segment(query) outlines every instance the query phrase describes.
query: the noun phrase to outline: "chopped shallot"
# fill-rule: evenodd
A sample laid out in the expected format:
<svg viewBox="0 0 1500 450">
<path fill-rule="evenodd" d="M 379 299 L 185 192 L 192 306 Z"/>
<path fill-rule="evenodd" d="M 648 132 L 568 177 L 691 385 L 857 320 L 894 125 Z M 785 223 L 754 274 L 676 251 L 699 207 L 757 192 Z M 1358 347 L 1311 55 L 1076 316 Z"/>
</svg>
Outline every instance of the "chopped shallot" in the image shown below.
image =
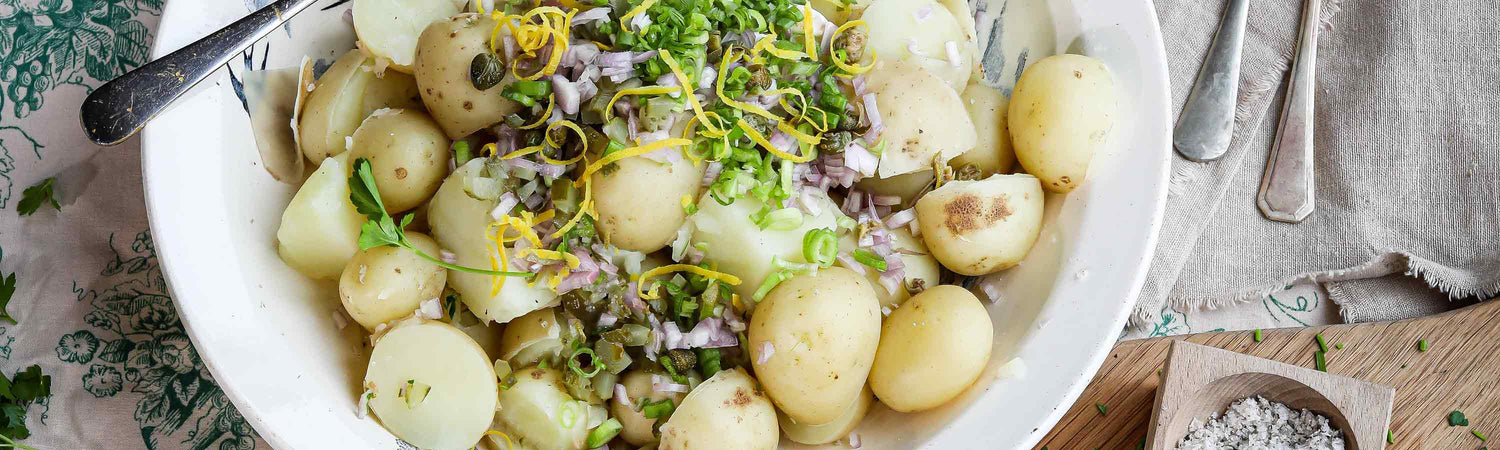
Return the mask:
<svg viewBox="0 0 1500 450">
<path fill-rule="evenodd" d="M 760 348 L 760 353 L 756 360 L 756 364 L 765 364 L 772 356 L 775 352 L 774 344 L 770 341 L 762 341 Z"/>
<path fill-rule="evenodd" d="M 416 313 L 417 316 L 429 320 L 436 320 L 442 318 L 442 308 L 438 298 L 431 298 L 420 303 Z"/>
<path fill-rule="evenodd" d="M 631 401 L 623 384 L 619 384 L 617 383 L 614 389 L 614 398 L 618 400 L 621 404 L 627 408 L 635 409 L 634 408 Z"/>
<path fill-rule="evenodd" d="M 652 388 L 654 392 L 663 393 L 685 393 L 689 392 L 689 385 L 674 383 L 670 377 L 656 374 L 652 374 Z"/>
<path fill-rule="evenodd" d="M 947 41 L 945 44 L 946 53 L 950 66 L 956 69 L 962 66 L 961 56 L 958 49 L 956 41 Z"/>
</svg>

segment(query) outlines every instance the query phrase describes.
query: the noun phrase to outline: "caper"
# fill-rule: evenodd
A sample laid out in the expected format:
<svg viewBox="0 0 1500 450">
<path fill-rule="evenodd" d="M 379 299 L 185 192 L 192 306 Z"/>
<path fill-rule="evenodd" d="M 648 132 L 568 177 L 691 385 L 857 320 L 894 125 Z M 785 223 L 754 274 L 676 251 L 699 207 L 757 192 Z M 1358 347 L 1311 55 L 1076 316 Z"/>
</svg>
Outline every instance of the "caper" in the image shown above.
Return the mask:
<svg viewBox="0 0 1500 450">
<path fill-rule="evenodd" d="M 475 88 L 482 91 L 490 89 L 499 84 L 502 80 L 504 76 L 504 69 L 499 57 L 493 53 L 485 52 L 481 52 L 475 56 L 471 63 L 470 72 L 471 82 Z"/>
</svg>

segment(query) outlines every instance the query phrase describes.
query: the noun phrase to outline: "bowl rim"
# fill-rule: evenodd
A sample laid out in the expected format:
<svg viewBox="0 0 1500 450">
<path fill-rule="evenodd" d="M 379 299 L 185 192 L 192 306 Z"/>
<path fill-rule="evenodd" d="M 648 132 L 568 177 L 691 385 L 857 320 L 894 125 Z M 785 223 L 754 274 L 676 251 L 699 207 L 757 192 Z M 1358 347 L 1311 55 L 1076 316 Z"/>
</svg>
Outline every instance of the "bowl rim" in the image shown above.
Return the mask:
<svg viewBox="0 0 1500 450">
<path fill-rule="evenodd" d="M 1150 207 L 1149 227 L 1142 241 L 1146 250 L 1130 272 L 1128 289 L 1110 317 L 1108 330 L 1117 330 L 1123 328 L 1144 285 L 1159 237 L 1167 198 L 1172 159 L 1170 144 L 1154 150 L 1158 156 L 1153 164 L 1162 167 L 1157 178 L 1143 180 L 1154 185 L 1154 197 L 1142 200 Z M 1171 97 L 1164 44 L 1161 39 L 1161 27 L 1151 1 L 1141 2 L 1147 20 L 1143 30 L 1150 46 L 1139 50 L 1161 64 L 1152 64 L 1152 69 L 1159 69 L 1161 77 L 1142 81 L 1153 83 L 1138 90 L 1154 98 L 1141 99 L 1147 103 L 1160 104 L 1151 114 L 1156 117 L 1143 123 L 1158 122 L 1159 127 L 1142 127 L 1146 134 L 1135 136 L 1135 141 L 1170 136 Z M 1040 441 L 1066 412 L 1066 406 L 1075 402 L 1104 361 L 1118 338 L 1112 333 L 1104 332 L 1091 346 L 1090 354 L 1084 363 L 1081 374 L 1074 376 L 1056 403 L 1060 406 L 1032 423 L 1036 427 L 1013 447 L 1028 448 Z M 218 382 L 226 396 L 238 407 L 241 414 L 264 440 L 276 448 L 291 448 L 291 442 L 274 427 L 245 390 L 234 388 L 233 375 L 228 377 L 219 361 L 199 351 L 202 361 Z M 164 126 L 147 126 L 142 136 L 142 180 L 149 225 L 152 230 L 160 229 L 169 218 L 155 212 L 163 210 L 162 199 L 152 194 L 153 178 L 150 171 L 156 157 L 167 157 L 166 153 L 174 150 L 156 148 L 149 137 L 160 132 Z M 163 8 L 161 23 L 156 31 L 150 53 L 154 59 L 173 51 L 180 42 L 168 49 L 167 41 L 177 42 L 183 39 L 163 40 L 161 36 L 172 33 L 183 34 L 182 28 L 203 29 L 201 21 L 189 27 L 182 16 L 188 2 L 168 0 Z M 175 253 L 179 243 L 173 235 L 154 236 L 164 277 L 179 309 L 183 300 L 175 292 L 181 292 L 185 282 L 174 277 L 174 265 L 168 255 Z M 953 444 L 976 434 L 939 432 L 923 443 L 923 447 L 934 447 L 936 443 Z M 186 332 L 197 346 L 211 330 L 201 328 L 187 315 L 179 315 Z M 232 11 L 235 18 L 246 11 Z"/>
</svg>

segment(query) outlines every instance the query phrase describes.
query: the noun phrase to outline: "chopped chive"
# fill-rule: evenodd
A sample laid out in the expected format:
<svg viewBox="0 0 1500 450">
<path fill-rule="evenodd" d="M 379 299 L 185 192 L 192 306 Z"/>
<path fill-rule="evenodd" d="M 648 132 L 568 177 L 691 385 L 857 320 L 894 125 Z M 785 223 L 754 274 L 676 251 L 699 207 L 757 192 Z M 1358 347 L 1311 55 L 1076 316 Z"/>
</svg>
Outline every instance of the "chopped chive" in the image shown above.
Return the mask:
<svg viewBox="0 0 1500 450">
<path fill-rule="evenodd" d="M 1480 440 L 1483 441 L 1487 441 L 1487 439 L 1485 435 L 1477 429 L 1470 429 L 1471 433 Z"/>
<path fill-rule="evenodd" d="M 1392 431 L 1388 429 L 1387 434 L 1387 442 L 1391 444 L 1395 444 L 1394 436 Z"/>
<path fill-rule="evenodd" d="M 1107 407 L 1104 405 L 1100 403 L 1096 403 L 1096 407 L 1100 414 L 1103 415 L 1107 415 Z"/>
<path fill-rule="evenodd" d="M 1427 351 L 1429 345 L 1427 340 L 1422 339 L 1417 342 L 1417 348 L 1419 352 L 1423 352 Z"/>
<path fill-rule="evenodd" d="M 1321 352 L 1328 352 L 1329 349 L 1325 339 L 1321 333 L 1315 334 L 1315 339 Z"/>
<path fill-rule="evenodd" d="M 1263 340 L 1263 333 L 1261 329 L 1256 329 L 1254 332 L 1254 342 L 1262 342 Z"/>
<path fill-rule="evenodd" d="M 1344 344 L 1343 343 L 1339 343 L 1335 345 L 1336 350 L 1337 349 L 1341 349 L 1340 350 L 1344 348 Z"/>
<path fill-rule="evenodd" d="M 1327 367 L 1325 354 L 1323 351 L 1315 352 L 1315 368 L 1320 371 L 1327 372 Z"/>
</svg>

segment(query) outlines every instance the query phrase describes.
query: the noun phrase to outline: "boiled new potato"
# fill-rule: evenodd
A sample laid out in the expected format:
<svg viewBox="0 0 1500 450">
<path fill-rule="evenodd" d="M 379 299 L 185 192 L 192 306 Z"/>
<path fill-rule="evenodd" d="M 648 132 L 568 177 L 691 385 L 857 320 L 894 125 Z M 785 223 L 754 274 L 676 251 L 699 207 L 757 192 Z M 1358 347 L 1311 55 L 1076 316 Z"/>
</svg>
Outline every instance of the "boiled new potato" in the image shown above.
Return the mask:
<svg viewBox="0 0 1500 450">
<path fill-rule="evenodd" d="M 317 162 L 346 151 L 347 147 L 346 138 L 352 135 L 368 114 L 364 109 L 365 91 L 375 77 L 372 68 L 374 62 L 357 50 L 352 50 L 336 60 L 316 82 L 314 90 L 308 95 L 298 123 L 298 133 L 301 150 L 308 160 Z"/>
<path fill-rule="evenodd" d="M 889 230 L 892 237 L 892 247 L 901 254 L 904 275 L 902 285 L 893 294 L 879 283 L 880 273 L 863 265 L 859 266 L 872 287 L 882 308 L 894 308 L 911 296 L 907 288 L 918 282 L 925 287 L 939 285 L 940 265 L 919 238 L 913 237 L 910 231 L 904 227 Z M 852 251 L 856 243 L 853 233 L 848 233 L 840 241 L 841 249 Z M 839 260 L 840 265 L 845 264 Z"/>
<path fill-rule="evenodd" d="M 819 270 L 815 275 L 799 275 L 782 282 L 773 289 L 755 309 L 750 321 L 748 339 L 752 362 L 757 378 L 780 410 L 799 423 L 823 424 L 836 420 L 856 399 L 864 385 L 880 336 L 880 307 L 871 284 L 856 272 L 840 267 L 831 267 Z"/>
<path fill-rule="evenodd" d="M 877 173 L 881 179 L 922 170 L 932 170 L 934 158 L 943 163 L 973 148 L 977 141 L 977 133 L 958 95 L 926 70 L 916 65 L 901 61 L 885 61 L 869 75 L 868 89 L 875 94 L 885 128 L 880 137 L 886 144 Z M 899 4 L 904 2 L 877 2 L 877 6 L 881 4 Z"/>
<path fill-rule="evenodd" d="M 681 204 L 682 197 L 697 197 L 705 169 L 683 158 L 669 164 L 641 157 L 633 157 L 615 162 L 617 169 L 606 175 L 601 171 L 592 175 L 592 188 L 598 220 L 596 225 L 606 241 L 622 249 L 647 253 L 661 249 L 671 242 L 686 219 L 686 214 Z"/>
<path fill-rule="evenodd" d="M 1045 58 L 1025 70 L 1017 83 L 1009 105 L 1008 119 L 1016 156 L 1024 169 L 1041 180 L 1044 188 L 1051 192 L 1068 193 L 1085 180 L 1092 157 L 1107 145 L 1115 126 L 1116 94 L 1111 72 L 1102 61 L 1085 56 L 1065 54 Z"/>
<path fill-rule="evenodd" d="M 483 159 L 474 159 L 459 168 L 444 181 L 428 205 L 428 221 L 434 237 L 441 246 L 454 254 L 456 264 L 469 267 L 489 267 L 489 242 L 486 238 L 486 230 L 491 220 L 490 211 L 495 208 L 497 201 L 477 199 L 467 193 L 464 187 L 464 177 L 475 176 L 484 165 Z M 447 284 L 454 289 L 471 312 L 482 320 L 504 323 L 533 311 L 558 305 L 558 295 L 542 283 L 530 287 L 522 278 L 509 278 L 502 286 L 498 294 L 492 295 L 492 277 L 450 270 Z M 514 251 L 506 248 L 508 259 L 514 261 Z"/>
<path fill-rule="evenodd" d="M 459 139 L 498 122 L 504 117 L 519 110 L 521 105 L 500 95 L 502 88 L 515 80 L 508 70 L 501 82 L 483 91 L 476 89 L 471 78 L 471 65 L 477 54 L 489 52 L 489 42 L 495 23 L 492 19 L 476 14 L 463 14 L 452 18 L 434 23 L 423 31 L 418 43 L 415 67 L 416 80 L 422 101 L 450 138 Z"/>
<path fill-rule="evenodd" d="M 855 188 L 863 191 L 868 194 L 886 196 L 892 195 L 901 197 L 903 204 L 908 204 L 915 199 L 929 186 L 933 183 L 934 175 L 933 170 L 920 170 L 888 178 L 870 177 L 864 178 L 855 183 Z"/>
<path fill-rule="evenodd" d="M 359 250 L 358 241 L 361 226 L 367 218 L 358 212 L 349 199 L 348 175 L 350 171 L 346 154 L 337 157 L 323 159 L 317 170 L 303 183 L 284 211 L 277 232 L 277 251 L 282 260 L 305 276 L 317 279 L 331 279 L 338 275 L 352 256 Z"/>
<path fill-rule="evenodd" d="M 873 403 L 873 396 L 869 388 L 865 387 L 858 396 L 854 404 L 850 405 L 836 420 L 825 424 L 811 425 L 799 423 L 792 420 L 783 413 L 778 413 L 779 422 L 783 433 L 792 441 L 810 445 L 827 444 L 846 437 L 857 427 Z"/>
<path fill-rule="evenodd" d="M 393 214 L 414 208 L 423 203 L 435 193 L 446 174 L 451 142 L 433 120 L 424 113 L 416 110 L 388 110 L 379 111 L 367 118 L 353 136 L 352 158 L 365 158 L 369 160 L 376 184 L 386 208 Z"/>
<path fill-rule="evenodd" d="M 983 180 L 949 182 L 918 200 L 916 210 L 923 241 L 942 265 L 959 274 L 973 276 L 984 275 L 1014 266 L 1024 258 L 1035 242 L 1040 231 L 1045 196 L 1038 180 L 1029 174 L 993 175 Z"/>
<path fill-rule="evenodd" d="M 483 349 L 487 355 L 500 355 L 500 343 L 503 335 L 504 325 L 489 323 L 480 320 L 470 313 L 464 312 L 451 323 L 469 336 Z"/>
<path fill-rule="evenodd" d="M 410 74 L 417 52 L 419 35 L 431 24 L 451 17 L 461 12 L 460 6 L 448 1 L 418 0 L 354 0 L 352 8 L 355 31 L 362 49 L 378 57 L 389 60 L 391 67 Z"/>
<path fill-rule="evenodd" d="M 517 367 L 535 365 L 541 358 L 555 356 L 565 348 L 561 338 L 562 325 L 558 322 L 556 312 L 551 308 L 531 312 L 508 323 L 501 337 L 498 358 L 508 361 L 511 365 Z"/>
<path fill-rule="evenodd" d="M 867 47 L 877 53 L 878 59 L 890 62 L 904 62 L 919 66 L 929 71 L 952 91 L 962 90 L 968 82 L 973 70 L 975 46 L 968 44 L 971 31 L 967 31 L 948 9 L 933 0 L 913 0 L 893 1 L 873 1 L 859 17 L 868 24 L 869 34 Z M 957 61 L 950 61 L 948 49 L 950 42 L 957 54 Z M 877 74 L 883 69 L 877 68 L 871 74 Z M 926 19 L 918 20 L 924 14 Z"/>
<path fill-rule="evenodd" d="M 496 416 L 511 436 L 538 450 L 572 450 L 584 448 L 587 433 L 588 405 L 571 397 L 562 383 L 562 375 L 556 370 L 531 367 L 515 371 L 516 384 L 499 392 L 499 410 Z"/>
<path fill-rule="evenodd" d="M 699 211 L 688 218 L 695 228 L 691 241 L 695 245 L 702 244 L 706 246 L 704 260 L 716 265 L 719 271 L 734 275 L 743 281 L 733 289 L 743 298 L 750 299 L 763 281 L 776 270 L 771 261 L 774 256 L 790 262 L 805 263 L 802 241 L 807 232 L 816 228 L 836 229 L 839 212 L 838 205 L 824 195 L 814 194 L 814 201 L 819 207 L 818 216 L 803 216 L 803 224 L 791 230 L 761 229 L 748 218 L 761 209 L 763 203 L 749 196 L 740 197 L 728 206 L 721 205 L 707 193 L 698 200 Z"/>
<path fill-rule="evenodd" d="M 1006 118 L 1009 102 L 1001 91 L 984 85 L 978 80 L 973 80 L 960 96 L 974 124 L 978 138 L 974 148 L 950 160 L 949 164 L 956 170 L 960 170 L 967 165 L 973 165 L 985 176 L 1009 173 L 1016 159 L 1011 143 L 1011 139 Z"/>
<path fill-rule="evenodd" d="M 412 314 L 423 301 L 440 297 L 446 281 L 447 270 L 418 256 L 413 252 L 403 248 L 384 246 L 363 250 L 355 254 L 343 270 L 339 284 L 340 299 L 349 315 L 368 330 L 374 330 L 377 325 Z M 430 237 L 409 231 L 406 235 L 414 247 L 430 255 L 438 253 L 438 244 Z"/>
<path fill-rule="evenodd" d="M 461 331 L 443 322 L 416 320 L 402 323 L 382 335 L 374 346 L 363 384 L 374 393 L 368 400 L 369 407 L 385 426 L 399 438 L 423 449 L 466 449 L 475 444 L 489 428 L 497 405 L 498 388 L 492 362 L 480 347 Z"/>
<path fill-rule="evenodd" d="M 719 371 L 689 393 L 661 429 L 660 450 L 691 450 L 702 449 L 725 450 L 766 450 L 778 448 L 779 434 L 775 409 L 756 385 L 755 381 L 741 368 Z"/>
<path fill-rule="evenodd" d="M 651 374 L 640 370 L 632 370 L 623 376 L 619 383 L 624 386 L 628 401 L 632 404 L 628 406 L 618 397 L 610 399 L 610 409 L 612 416 L 620 421 L 623 427 L 619 437 L 634 446 L 641 446 L 657 441 L 655 430 L 656 419 L 647 418 L 640 410 L 645 402 L 655 403 L 665 400 L 671 400 L 674 406 L 682 405 L 683 394 L 671 392 L 656 392 L 652 387 Z"/>
<path fill-rule="evenodd" d="M 810 3 L 816 11 L 823 15 L 826 19 L 835 24 L 842 24 L 847 21 L 858 16 L 871 4 L 873 0 L 811 0 Z"/>
<path fill-rule="evenodd" d="M 971 385 L 977 379 L 990 357 L 993 340 L 993 326 L 989 314 L 977 298 L 967 290 L 950 284 L 932 287 L 913 297 L 886 319 L 882 328 L 879 349 L 869 377 L 870 387 L 882 403 L 896 411 L 911 412 L 933 408 L 949 401 Z"/>
<path fill-rule="evenodd" d="M 415 78 L 409 74 L 391 71 L 375 75 L 367 84 L 363 97 L 362 116 L 367 117 L 380 109 L 409 109 L 422 110 L 423 106 Z"/>
</svg>

